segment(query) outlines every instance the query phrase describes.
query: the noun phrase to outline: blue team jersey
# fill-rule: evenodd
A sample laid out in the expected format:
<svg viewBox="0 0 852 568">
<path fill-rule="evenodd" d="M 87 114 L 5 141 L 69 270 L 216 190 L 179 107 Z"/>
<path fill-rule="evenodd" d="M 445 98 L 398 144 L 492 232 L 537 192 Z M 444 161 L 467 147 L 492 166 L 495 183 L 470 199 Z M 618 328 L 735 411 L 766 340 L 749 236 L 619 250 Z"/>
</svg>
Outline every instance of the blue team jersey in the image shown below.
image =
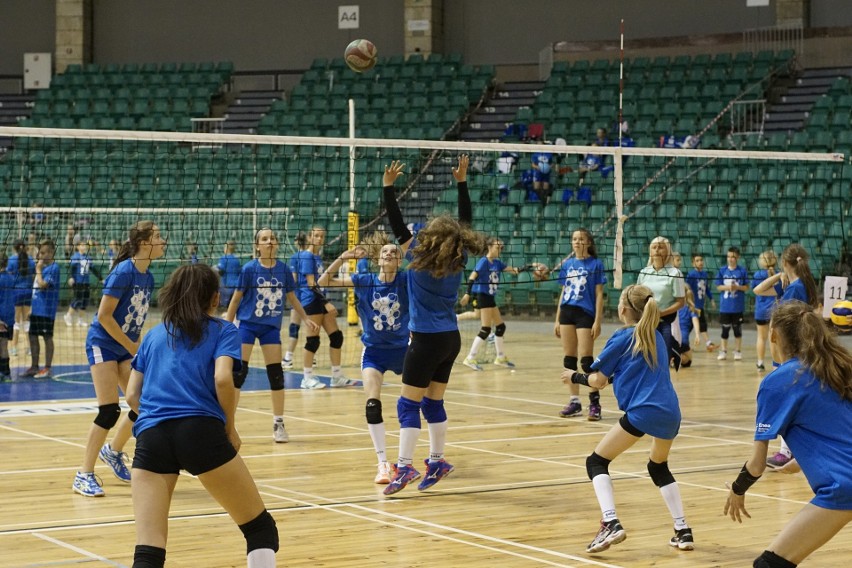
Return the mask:
<svg viewBox="0 0 852 568">
<path fill-rule="evenodd" d="M 15 277 L 5 272 L 0 272 L 0 319 L 7 327 L 7 329 L 11 329 L 15 321 Z"/>
<path fill-rule="evenodd" d="M 136 342 L 139 337 L 148 313 L 151 293 L 154 287 L 154 278 L 149 269 L 143 273 L 137 270 L 132 259 L 126 259 L 116 265 L 104 281 L 103 290 L 103 295 L 119 298 L 112 316 L 122 331 L 131 341 Z M 113 339 L 101 325 L 96 314 L 87 336 L 87 344 L 110 345 L 120 353 L 125 352 L 124 348 Z"/>
<path fill-rule="evenodd" d="M 367 347 L 383 349 L 393 349 L 407 346 L 409 335 L 409 313 L 408 272 L 399 272 L 392 282 L 382 282 L 377 274 L 354 274 L 350 277 L 357 293 L 357 312 L 362 322 L 363 332 L 360 340 Z"/>
<path fill-rule="evenodd" d="M 593 369 L 610 377 L 619 408 L 626 413 L 631 424 L 647 434 L 662 439 L 673 439 L 678 433 L 681 417 L 678 398 L 670 379 L 667 350 L 665 341 L 659 331 L 655 331 L 657 359 L 658 363 L 656 368 L 651 368 L 641 354 L 632 355 L 634 326 L 617 330 L 610 338 L 602 351 L 592 365 Z"/>
<path fill-rule="evenodd" d="M 571 257 L 560 263 L 559 278 L 563 283 L 560 304 L 579 307 L 592 316 L 596 316 L 596 286 L 608 283 L 603 263 L 600 259 L 593 257 L 582 259 Z"/>
<path fill-rule="evenodd" d="M 810 303 L 806 289 L 804 285 L 799 278 L 788 285 L 781 296 L 780 302 L 783 302 L 793 300 L 799 300 L 805 303 Z"/>
<path fill-rule="evenodd" d="M 777 299 L 782 293 L 782 288 L 780 282 L 774 287 L 776 294 L 775 296 L 769 296 L 755 295 L 755 312 L 754 316 L 755 320 L 767 321 L 771 319 L 772 311 L 777 303 Z M 767 270 L 762 269 L 753 274 L 751 285 L 752 290 L 769 277 Z"/>
<path fill-rule="evenodd" d="M 852 402 L 842 399 L 836 391 L 820 383 L 810 371 L 802 366 L 798 359 L 794 358 L 782 364 L 763 379 L 758 389 L 755 440 L 770 440 L 782 435 L 800 465 L 815 495 L 810 503 L 827 509 L 852 510 Z"/>
<path fill-rule="evenodd" d="M 473 293 L 495 296 L 497 293 L 503 270 L 507 267 L 500 259 L 489 260 L 488 257 L 483 257 L 478 261 L 474 270 L 477 274 L 472 290 Z"/>
<path fill-rule="evenodd" d="M 370 267 L 370 260 L 367 258 L 362 258 L 357 260 L 356 267 L 356 274 L 367 274 L 371 272 Z"/>
<path fill-rule="evenodd" d="M 257 258 L 246 263 L 241 270 L 237 290 L 242 292 L 243 296 L 238 307 L 236 316 L 239 321 L 267 325 L 280 329 L 283 317 L 286 294 L 295 290 L 295 284 L 289 267 L 286 263 L 276 260 L 274 266 L 270 268 L 264 267 Z"/>
<path fill-rule="evenodd" d="M 134 369 L 144 375 L 141 394 L 139 415 L 133 427 L 133 433 L 136 437 L 143 431 L 164 421 L 194 416 L 212 417 L 225 422 L 225 414 L 217 398 L 214 375 L 216 358 L 228 356 L 239 364 L 241 360 L 241 346 L 237 329 L 232 323 L 218 319 L 209 321 L 201 341 L 196 346 L 190 346 L 189 341 L 183 338 L 170 338 L 164 323 L 154 327 L 144 338 L 131 364 Z"/>
<path fill-rule="evenodd" d="M 6 271 L 14 277 L 14 287 L 19 289 L 18 296 L 31 294 L 31 290 L 33 283 L 35 272 L 35 262 L 30 256 L 28 259 L 28 269 L 26 275 L 20 274 L 20 266 L 19 255 L 12 255 L 8 260 Z"/>
<path fill-rule="evenodd" d="M 745 291 L 723 291 L 720 297 L 720 313 L 729 313 L 736 314 L 745 312 Z M 739 265 L 732 269 L 726 265 L 719 270 L 716 277 L 716 286 L 733 284 L 740 285 L 748 285 L 748 274 L 745 268 Z"/>
<path fill-rule="evenodd" d="M 306 250 L 295 254 L 291 259 L 292 265 L 292 270 L 297 276 L 297 294 L 302 305 L 308 305 L 320 297 L 308 286 L 307 279 L 307 275 L 313 275 L 315 285 L 323 269 L 323 263 L 321 257 Z"/>
<path fill-rule="evenodd" d="M 409 327 L 411 331 L 423 333 L 436 333 L 458 330 L 457 318 L 454 309 L 458 296 L 458 291 L 462 277 L 462 271 L 439 278 L 434 277 L 431 273 L 421 270 L 408 270 L 409 311 L 410 320 Z M 411 244 L 406 256 L 410 262 L 413 258 L 413 250 L 416 245 L 416 241 Z"/>
<path fill-rule="evenodd" d="M 32 294 L 32 303 L 31 312 L 33 315 L 55 319 L 57 309 L 59 301 L 60 285 L 61 274 L 59 265 L 55 262 L 42 268 L 42 279 L 47 285 L 46 289 L 39 287 L 36 280 L 34 280 Z"/>
<path fill-rule="evenodd" d="M 70 277 L 74 279 L 75 284 L 90 284 L 90 274 L 93 263 L 91 257 L 87 254 L 83 254 L 79 252 L 75 252 L 71 257 L 70 262 Z"/>
<path fill-rule="evenodd" d="M 231 254 L 226 254 L 219 258 L 217 269 L 221 277 L 223 286 L 229 288 L 236 288 L 239 283 L 241 268 L 241 264 L 239 258 Z"/>
<path fill-rule="evenodd" d="M 689 345 L 689 335 L 693 328 L 692 318 L 696 315 L 692 311 L 687 304 L 677 311 L 678 316 L 677 320 L 681 333 L 681 345 Z"/>
<path fill-rule="evenodd" d="M 711 289 L 709 285 L 709 274 L 705 271 L 700 271 L 693 269 L 687 274 L 686 283 L 693 292 L 693 301 L 696 309 L 704 311 L 705 300 L 713 298 Z"/>
</svg>

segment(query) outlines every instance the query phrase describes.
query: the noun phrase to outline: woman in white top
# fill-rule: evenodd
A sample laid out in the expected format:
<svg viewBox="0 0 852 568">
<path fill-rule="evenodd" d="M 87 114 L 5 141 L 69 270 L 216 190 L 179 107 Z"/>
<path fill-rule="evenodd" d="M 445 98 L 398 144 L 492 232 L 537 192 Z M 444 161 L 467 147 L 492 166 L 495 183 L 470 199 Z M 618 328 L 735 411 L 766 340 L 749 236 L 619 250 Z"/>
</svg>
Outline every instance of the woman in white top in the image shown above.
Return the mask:
<svg viewBox="0 0 852 568">
<path fill-rule="evenodd" d="M 658 236 L 650 242 L 648 265 L 639 272 L 637 283 L 648 287 L 653 293 L 660 310 L 660 321 L 658 329 L 665 339 L 670 359 L 674 361 L 675 370 L 680 367 L 680 355 L 679 351 L 680 337 L 673 336 L 673 328 L 672 324 L 676 322 L 678 310 L 684 306 L 685 300 L 685 290 L 683 274 L 672 263 L 673 256 L 670 242 L 666 237 Z M 674 331 L 679 335 L 679 329 Z"/>
</svg>

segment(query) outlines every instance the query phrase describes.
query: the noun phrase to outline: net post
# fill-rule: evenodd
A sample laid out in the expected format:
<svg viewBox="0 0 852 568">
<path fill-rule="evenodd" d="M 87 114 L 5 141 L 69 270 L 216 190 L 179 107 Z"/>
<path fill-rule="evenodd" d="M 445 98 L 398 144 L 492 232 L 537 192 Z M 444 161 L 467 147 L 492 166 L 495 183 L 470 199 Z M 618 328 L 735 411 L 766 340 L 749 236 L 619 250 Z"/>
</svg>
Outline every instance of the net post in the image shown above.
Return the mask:
<svg viewBox="0 0 852 568">
<path fill-rule="evenodd" d="M 350 250 L 358 244 L 359 219 L 355 206 L 355 144 L 350 144 L 349 149 L 349 184 L 350 196 L 349 211 L 347 219 L 347 245 Z M 351 326 L 358 325 L 358 319 L 354 288 L 348 288 L 347 293 L 347 323 Z M 349 139 L 355 139 L 355 103 L 353 99 L 348 99 L 349 113 Z M 349 274 L 355 274 L 357 263 L 355 259 L 348 260 Z"/>
<path fill-rule="evenodd" d="M 614 167 L 614 191 L 617 223 L 616 228 L 613 252 L 613 287 L 616 289 L 622 289 L 623 271 L 623 226 L 625 218 L 623 212 L 623 159 L 620 145 L 616 150 L 613 157 Z M 619 131 L 622 129 L 619 124 Z"/>
</svg>

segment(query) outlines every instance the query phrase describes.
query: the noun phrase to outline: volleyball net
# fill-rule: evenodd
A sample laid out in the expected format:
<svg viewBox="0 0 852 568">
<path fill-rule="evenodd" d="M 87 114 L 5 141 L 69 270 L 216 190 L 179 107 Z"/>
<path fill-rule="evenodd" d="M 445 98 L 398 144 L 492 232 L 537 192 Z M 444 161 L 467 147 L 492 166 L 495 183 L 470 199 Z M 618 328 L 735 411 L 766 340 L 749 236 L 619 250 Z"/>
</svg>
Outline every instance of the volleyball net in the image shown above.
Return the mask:
<svg viewBox="0 0 852 568">
<path fill-rule="evenodd" d="M 770 249 L 779 254 L 790 242 L 800 242 L 810 254 L 814 275 L 832 275 L 848 257 L 850 190 L 849 159 L 839 154 L 823 154 L 671 148 L 474 143 L 461 142 L 14 128 L 0 128 L 0 136 L 13 138 L 11 148 L 0 159 L 0 239 L 7 248 L 16 238 L 33 245 L 47 237 L 57 242 L 57 258 L 66 282 L 68 258 L 80 242 L 90 243 L 89 255 L 106 272 L 110 240 L 125 240 L 129 226 L 141 218 L 156 221 L 169 241 L 165 257 L 152 264 L 158 288 L 178 265 L 196 260 L 216 265 L 227 241 L 234 241 L 243 263 L 252 257 L 255 231 L 266 226 L 277 232 L 281 245 L 278 257 L 286 262 L 294 251 L 296 235 L 318 226 L 328 230 L 322 255 L 326 264 L 374 230 L 387 230 L 381 194 L 383 168 L 395 159 L 406 163 L 405 175 L 396 182 L 404 218 L 416 229 L 436 213 L 456 213 L 457 193 L 452 171 L 461 153 L 470 154 L 469 183 L 476 229 L 504 241 L 503 262 L 516 267 L 538 262 L 553 268 L 571 253 L 571 234 L 581 226 L 591 231 L 608 272 L 607 305 L 612 308 L 618 297 L 617 289 L 631 282 L 647 263 L 649 242 L 658 235 L 667 237 L 683 258 L 682 272 L 690 270 L 692 254 L 703 254 L 711 276 L 724 262 L 728 247 L 740 248 L 742 265 L 754 273 L 759 253 Z M 506 276 L 497 301 L 506 311 L 537 316 L 552 314 L 562 285 L 556 272 L 538 282 L 527 271 L 516 277 Z M 346 364 L 357 364 L 358 348 L 346 349 Z M 70 298 L 70 290 L 62 289 L 60 316 Z M 330 292 L 344 314 L 342 294 Z M 468 270 L 479 260 L 470 258 Z"/>
</svg>

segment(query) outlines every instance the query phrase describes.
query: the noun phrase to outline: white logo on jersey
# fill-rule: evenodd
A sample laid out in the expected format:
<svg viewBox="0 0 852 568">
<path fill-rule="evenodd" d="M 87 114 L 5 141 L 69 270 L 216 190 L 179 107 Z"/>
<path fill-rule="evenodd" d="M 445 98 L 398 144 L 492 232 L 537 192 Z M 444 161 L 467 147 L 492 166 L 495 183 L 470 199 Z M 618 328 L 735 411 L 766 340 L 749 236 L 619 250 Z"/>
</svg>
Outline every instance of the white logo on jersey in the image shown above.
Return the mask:
<svg viewBox="0 0 852 568">
<path fill-rule="evenodd" d="M 131 332 L 135 334 L 140 332 L 144 324 L 149 309 L 150 291 L 134 284 L 133 293 L 130 300 L 121 330 L 125 333 Z"/>
<path fill-rule="evenodd" d="M 583 300 L 583 295 L 586 290 L 588 279 L 588 271 L 584 268 L 577 269 L 573 268 L 566 273 L 566 277 L 563 289 L 562 303 L 567 303 L 573 300 Z"/>
<path fill-rule="evenodd" d="M 392 292 L 386 296 L 382 296 L 380 292 L 373 292 L 373 298 L 371 304 L 374 311 L 372 319 L 374 329 L 378 331 L 395 331 L 399 329 L 401 325 L 399 321 L 401 315 L 400 311 L 401 307 L 398 295 Z"/>
<path fill-rule="evenodd" d="M 758 423 L 757 425 L 756 432 L 759 433 L 765 433 L 771 429 L 772 425 L 770 424 L 762 423 Z"/>
<path fill-rule="evenodd" d="M 269 281 L 259 275 L 256 281 L 256 301 L 254 315 L 259 318 L 266 317 L 274 317 L 282 314 L 282 309 L 277 309 L 283 306 L 284 291 L 282 282 L 273 276 Z"/>
<path fill-rule="evenodd" d="M 706 282 L 704 279 L 700 279 L 697 283 L 697 299 L 701 300 L 705 298 L 706 292 Z"/>
<path fill-rule="evenodd" d="M 724 286 L 729 286 L 738 284 L 738 280 L 734 278 L 724 278 Z M 724 293 L 724 298 L 733 298 L 737 297 L 737 290 L 730 291 L 732 290 L 726 290 Z"/>
<path fill-rule="evenodd" d="M 489 272 L 489 286 L 488 284 L 489 295 L 496 295 L 500 279 L 500 272 L 495 270 Z"/>
</svg>

